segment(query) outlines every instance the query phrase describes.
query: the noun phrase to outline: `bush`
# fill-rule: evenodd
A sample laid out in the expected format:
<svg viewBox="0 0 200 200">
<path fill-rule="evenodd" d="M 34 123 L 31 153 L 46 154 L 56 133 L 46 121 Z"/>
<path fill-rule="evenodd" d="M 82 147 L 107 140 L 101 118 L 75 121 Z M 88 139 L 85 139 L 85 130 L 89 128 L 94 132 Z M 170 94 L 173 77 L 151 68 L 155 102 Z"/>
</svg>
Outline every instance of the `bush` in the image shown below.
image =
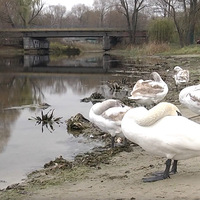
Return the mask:
<svg viewBox="0 0 200 200">
<path fill-rule="evenodd" d="M 155 19 L 157 20 L 153 20 L 150 24 L 148 32 L 149 32 L 149 37 L 150 41 L 157 43 L 166 43 L 171 41 L 173 37 L 174 30 L 174 25 L 172 21 L 168 19 Z"/>
</svg>

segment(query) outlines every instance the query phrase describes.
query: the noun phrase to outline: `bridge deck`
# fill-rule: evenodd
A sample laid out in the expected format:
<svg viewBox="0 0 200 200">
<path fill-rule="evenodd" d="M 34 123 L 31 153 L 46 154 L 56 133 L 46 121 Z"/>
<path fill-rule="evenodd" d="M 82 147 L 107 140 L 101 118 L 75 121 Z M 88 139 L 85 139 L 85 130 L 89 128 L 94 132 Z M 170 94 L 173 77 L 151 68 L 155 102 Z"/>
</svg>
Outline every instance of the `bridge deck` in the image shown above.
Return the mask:
<svg viewBox="0 0 200 200">
<path fill-rule="evenodd" d="M 106 29 L 12 29 L 10 30 L 1 30 L 0 33 L 15 33 L 17 34 L 22 33 L 24 38 L 25 37 L 43 38 L 47 38 L 66 37 L 101 37 L 105 36 L 118 37 L 128 37 L 129 35 L 128 31 L 126 30 Z M 136 37 L 146 37 L 146 31 L 137 31 L 136 33 Z"/>
<path fill-rule="evenodd" d="M 20 34 L 23 39 L 23 45 L 24 49 L 30 50 L 31 49 L 49 49 L 49 42 L 48 38 L 80 37 L 90 38 L 94 37 L 96 38 L 98 37 L 102 37 L 103 39 L 103 49 L 106 50 L 110 50 L 111 48 L 111 43 L 115 44 L 114 43 L 113 37 L 117 38 L 128 37 L 130 33 L 126 30 L 100 29 L 93 29 L 95 30 L 87 29 L 12 29 L 10 30 L 4 30 L 0 31 L 0 35 L 2 35 L 6 38 L 12 38 L 12 36 L 16 36 Z M 144 42 L 146 41 L 147 37 L 146 31 L 137 31 L 136 34 L 136 40 Z"/>
</svg>

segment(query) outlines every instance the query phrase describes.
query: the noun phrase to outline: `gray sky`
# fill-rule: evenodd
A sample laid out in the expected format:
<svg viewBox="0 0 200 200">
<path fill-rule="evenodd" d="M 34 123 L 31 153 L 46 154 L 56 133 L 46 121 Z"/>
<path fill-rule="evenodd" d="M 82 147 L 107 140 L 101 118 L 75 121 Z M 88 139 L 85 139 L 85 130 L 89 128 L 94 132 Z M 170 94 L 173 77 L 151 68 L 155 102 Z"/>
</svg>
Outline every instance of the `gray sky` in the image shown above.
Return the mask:
<svg viewBox="0 0 200 200">
<path fill-rule="evenodd" d="M 58 5 L 58 4 L 62 5 L 66 7 L 68 11 L 72 9 L 71 8 L 75 5 L 80 4 L 85 4 L 87 6 L 92 6 L 94 0 L 43 0 L 43 3 L 45 3 L 45 5 Z"/>
</svg>

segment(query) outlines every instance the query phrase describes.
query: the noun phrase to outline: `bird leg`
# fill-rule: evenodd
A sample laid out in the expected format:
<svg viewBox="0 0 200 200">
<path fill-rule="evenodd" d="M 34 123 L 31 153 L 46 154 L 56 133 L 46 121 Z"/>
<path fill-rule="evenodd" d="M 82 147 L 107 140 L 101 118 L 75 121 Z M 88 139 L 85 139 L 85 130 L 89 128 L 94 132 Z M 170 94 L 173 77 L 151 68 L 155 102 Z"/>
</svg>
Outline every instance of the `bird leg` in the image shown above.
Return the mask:
<svg viewBox="0 0 200 200">
<path fill-rule="evenodd" d="M 123 138 L 123 142 L 124 146 L 127 146 L 128 142 L 127 143 L 127 138 Z"/>
<path fill-rule="evenodd" d="M 177 172 L 177 166 L 178 160 L 174 160 L 171 170 L 169 173 L 171 175 L 178 173 Z M 159 176 L 163 175 L 163 172 L 157 171 L 159 172 L 155 172 L 151 174 L 155 176 Z"/>
<path fill-rule="evenodd" d="M 170 173 L 171 174 L 176 174 L 177 172 L 177 166 L 178 160 L 174 160 Z"/>
<path fill-rule="evenodd" d="M 144 181 L 142 182 L 153 182 L 166 179 L 169 178 L 170 178 L 169 173 L 170 168 L 171 164 L 171 159 L 168 159 L 166 162 L 166 167 L 163 173 L 152 177 L 146 178 L 141 179 Z M 174 165 L 177 165 L 177 161 L 176 164 Z"/>
<path fill-rule="evenodd" d="M 166 161 L 166 167 L 163 175 L 163 179 L 170 178 L 169 173 L 170 168 L 171 164 L 171 161 L 173 160 L 169 159 Z"/>
<path fill-rule="evenodd" d="M 114 138 L 112 135 L 111 138 L 111 148 L 114 148 L 115 144 L 115 135 Z"/>
</svg>

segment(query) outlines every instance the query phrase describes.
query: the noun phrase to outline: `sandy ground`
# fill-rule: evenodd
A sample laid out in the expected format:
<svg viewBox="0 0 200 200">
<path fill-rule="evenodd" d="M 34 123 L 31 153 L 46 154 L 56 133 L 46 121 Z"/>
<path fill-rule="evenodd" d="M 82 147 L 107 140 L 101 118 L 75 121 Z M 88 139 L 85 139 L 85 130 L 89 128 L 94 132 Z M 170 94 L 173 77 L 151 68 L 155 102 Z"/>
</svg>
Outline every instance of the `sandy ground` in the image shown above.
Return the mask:
<svg viewBox="0 0 200 200">
<path fill-rule="evenodd" d="M 91 170 L 91 171 L 84 180 L 73 182 L 66 182 L 63 184 L 48 188 L 44 190 L 40 190 L 24 199 L 39 200 L 55 199 L 66 200 L 75 200 L 79 199 L 88 200 L 131 200 L 135 199 L 142 200 L 162 199 L 169 200 L 185 200 L 183 199 L 195 200 L 200 199 L 200 157 L 185 161 L 180 161 L 178 165 L 178 173 L 165 180 L 151 183 L 143 183 L 141 178 L 145 175 L 157 171 L 163 171 L 165 160 L 150 156 L 139 147 L 134 147 L 134 151 L 129 153 L 127 152 L 122 152 L 113 158 L 109 165 L 100 165 L 101 169 Z"/>
<path fill-rule="evenodd" d="M 144 183 L 141 179 L 145 176 L 149 176 L 151 172 L 162 171 L 165 167 L 165 159 L 155 157 L 148 154 L 138 146 L 132 146 L 132 151 L 128 152 L 123 151 L 116 155 L 106 164 L 100 164 L 98 167 L 92 168 L 83 176 L 74 180 L 66 180 L 60 184 L 50 185 L 47 187 L 42 187 L 42 185 L 33 189 L 26 184 L 26 188 L 19 190 L 15 193 L 12 194 L 12 190 L 4 191 L 0 192 L 0 199 L 14 199 L 37 200 L 48 200 L 52 199 L 57 200 L 135 200 L 133 199 L 142 200 L 158 200 L 162 199 L 169 200 L 196 200 L 200 199 L 200 157 L 178 162 L 178 173 L 165 180 L 149 183 Z M 189 117 L 193 116 L 194 114 L 183 108 L 181 108 L 182 112 Z M 195 118 L 195 121 L 199 121 L 199 118 Z M 19 196 L 15 196 L 18 192 Z"/>
</svg>

